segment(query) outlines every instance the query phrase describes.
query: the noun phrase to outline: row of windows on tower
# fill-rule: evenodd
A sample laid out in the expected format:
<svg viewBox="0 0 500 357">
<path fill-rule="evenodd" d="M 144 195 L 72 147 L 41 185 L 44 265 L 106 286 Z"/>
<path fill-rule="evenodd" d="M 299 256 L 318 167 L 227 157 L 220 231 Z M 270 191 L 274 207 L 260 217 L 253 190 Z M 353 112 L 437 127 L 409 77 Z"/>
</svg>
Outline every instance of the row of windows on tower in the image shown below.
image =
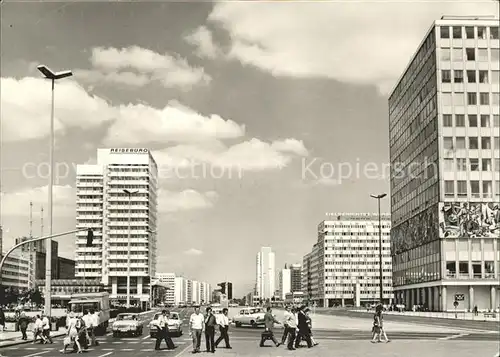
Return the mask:
<svg viewBox="0 0 500 357">
<path fill-rule="evenodd" d="M 469 62 L 475 61 L 482 62 L 489 62 L 488 52 L 488 48 L 464 48 L 458 48 L 440 48 L 440 60 L 443 62 L 462 62 L 465 60 Z M 498 62 L 500 59 L 500 50 L 495 48 L 490 49 L 491 57 L 491 62 Z"/>
<path fill-rule="evenodd" d="M 491 100 L 489 92 L 466 92 L 468 93 L 460 92 L 454 92 L 453 94 L 450 92 L 443 92 L 441 96 L 443 106 L 465 106 L 490 105 L 490 104 L 495 106 L 500 105 L 500 93 L 491 93 Z"/>
<path fill-rule="evenodd" d="M 468 114 L 466 123 L 466 116 L 463 114 L 454 114 L 455 122 L 453 122 L 453 114 L 443 114 L 443 127 L 453 127 L 453 123 L 457 127 L 465 127 L 467 122 L 467 126 L 471 128 L 477 128 L 479 123 L 482 128 L 489 128 L 492 126 L 496 128 L 500 127 L 500 115 L 493 115 L 491 120 L 490 114 L 481 114 L 478 122 L 478 115 L 474 114 Z"/>
<path fill-rule="evenodd" d="M 440 26 L 440 39 L 451 39 L 449 38 L 457 39 L 463 39 L 461 38 L 470 39 L 480 39 L 485 40 L 489 38 L 492 39 L 499 39 L 499 26 L 486 27 L 488 26 L 481 26 L 477 27 L 477 33 L 474 26 L 464 26 L 466 27 L 458 26 L 451 26 L 451 30 L 449 26 Z"/>
<path fill-rule="evenodd" d="M 472 158 L 467 159 L 465 158 L 444 158 L 444 170 L 449 172 L 464 171 L 468 171 L 468 170 L 472 172 L 477 171 L 483 171 L 487 172 L 493 170 L 492 159 L 488 158 L 484 159 Z M 500 169 L 500 159 L 496 158 L 495 157 L 494 161 L 494 166 L 497 173 Z"/>
<path fill-rule="evenodd" d="M 490 150 L 494 147 L 494 150 L 500 150 L 500 137 L 493 137 L 493 147 L 492 145 L 490 136 L 484 137 L 470 137 L 458 136 L 456 137 L 443 137 L 443 149 L 446 150 L 464 149 L 475 150 L 481 149 L 486 150 Z M 453 143 L 453 139 L 455 139 L 455 144 Z M 466 146 L 467 141 L 468 145 Z M 468 139 L 468 141 L 465 140 Z"/>
<path fill-rule="evenodd" d="M 453 78 L 452 75 L 452 70 L 441 70 L 441 77 L 442 83 L 464 83 L 464 79 L 467 79 L 466 83 L 473 83 L 488 84 L 491 82 L 493 84 L 499 84 L 500 80 L 500 71 L 492 70 L 491 75 L 491 81 L 490 81 L 489 74 L 488 70 L 478 70 L 480 71 L 472 70 L 453 70 Z"/>
</svg>

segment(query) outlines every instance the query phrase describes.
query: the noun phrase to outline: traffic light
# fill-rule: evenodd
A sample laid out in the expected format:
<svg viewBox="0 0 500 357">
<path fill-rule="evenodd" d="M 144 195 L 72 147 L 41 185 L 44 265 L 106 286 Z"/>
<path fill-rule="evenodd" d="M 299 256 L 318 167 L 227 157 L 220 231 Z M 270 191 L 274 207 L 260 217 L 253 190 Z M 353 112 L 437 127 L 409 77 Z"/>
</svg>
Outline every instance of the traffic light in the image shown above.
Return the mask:
<svg viewBox="0 0 500 357">
<path fill-rule="evenodd" d="M 86 246 L 88 247 L 92 247 L 93 243 L 93 239 L 94 237 L 92 229 L 88 229 L 87 236 L 87 241 Z"/>
</svg>

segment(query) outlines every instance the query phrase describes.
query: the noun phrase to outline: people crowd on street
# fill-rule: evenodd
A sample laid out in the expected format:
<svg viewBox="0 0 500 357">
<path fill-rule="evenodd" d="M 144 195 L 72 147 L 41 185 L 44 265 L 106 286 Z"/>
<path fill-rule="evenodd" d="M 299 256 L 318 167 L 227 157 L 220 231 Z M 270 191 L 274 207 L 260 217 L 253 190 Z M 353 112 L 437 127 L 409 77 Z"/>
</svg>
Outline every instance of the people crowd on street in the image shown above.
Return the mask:
<svg viewBox="0 0 500 357">
<path fill-rule="evenodd" d="M 271 340 L 278 347 L 286 344 L 287 350 L 295 350 L 301 346 L 301 342 L 305 341 L 308 348 L 319 345 L 314 339 L 312 331 L 312 321 L 310 310 L 307 306 L 303 305 L 299 307 L 285 306 L 283 321 L 277 321 L 271 307 L 267 307 L 263 322 L 265 328 L 260 337 L 260 347 L 264 347 L 266 341 Z M 214 315 L 211 307 L 207 307 L 203 315 L 200 310 L 200 306 L 195 306 L 194 310 L 189 319 L 189 333 L 192 338 L 193 349 L 192 354 L 200 353 L 201 339 L 205 337 L 206 351 L 213 354 L 223 340 L 227 349 L 232 349 L 228 332 L 230 323 L 228 315 L 228 309 L 224 308 L 220 314 Z M 69 311 L 66 321 L 66 335 L 63 340 L 63 349 L 59 352 L 64 353 L 69 349 L 80 354 L 89 347 L 98 345 L 94 329 L 98 326 L 99 320 L 98 314 L 92 310 L 85 310 L 82 316 L 77 316 L 75 312 Z M 50 334 L 51 329 L 49 316 L 42 314 L 30 319 L 25 312 L 21 311 L 18 318 L 19 328 L 22 334 L 22 340 L 28 340 L 27 330 L 31 322 L 33 322 L 33 344 L 40 340 L 41 344 L 54 343 Z M 168 322 L 170 314 L 169 310 L 163 310 L 161 315 L 156 321 L 158 332 L 156 336 L 155 350 L 160 350 L 161 341 L 165 340 L 168 351 L 176 348 L 168 330 Z M 391 342 L 388 337 L 384 328 L 383 315 L 384 308 L 382 304 L 378 304 L 373 315 L 372 338 L 371 343 Z M 280 342 L 276 338 L 274 332 L 274 324 L 282 324 L 284 328 Z M 217 327 L 220 334 L 216 340 L 215 336 Z"/>
</svg>

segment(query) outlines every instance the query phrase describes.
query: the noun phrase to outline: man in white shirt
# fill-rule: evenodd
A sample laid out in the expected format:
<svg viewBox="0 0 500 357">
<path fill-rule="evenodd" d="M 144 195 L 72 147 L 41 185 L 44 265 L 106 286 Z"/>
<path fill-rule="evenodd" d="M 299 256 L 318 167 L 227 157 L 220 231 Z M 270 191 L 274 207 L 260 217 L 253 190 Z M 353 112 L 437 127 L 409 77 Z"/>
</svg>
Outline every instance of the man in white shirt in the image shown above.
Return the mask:
<svg viewBox="0 0 500 357">
<path fill-rule="evenodd" d="M 98 344 L 100 343 L 96 340 L 95 333 L 95 332 L 99 325 L 99 312 L 95 311 L 92 309 L 90 310 L 91 316 L 90 320 L 91 322 L 91 334 L 92 344 L 96 346 L 100 345 Z"/>
<path fill-rule="evenodd" d="M 287 348 L 290 350 L 295 350 L 294 345 L 294 343 L 296 339 L 296 332 L 298 320 L 297 319 L 295 307 L 290 310 L 292 311 L 288 310 L 288 313 L 285 318 L 286 318 L 285 322 L 288 327 L 287 331 L 288 339 L 288 344 Z"/>
<path fill-rule="evenodd" d="M 218 338 L 215 343 L 215 347 L 217 348 L 219 344 L 223 340 L 225 341 L 226 349 L 233 349 L 230 345 L 228 333 L 229 323 L 228 314 L 228 310 L 229 309 L 225 308 L 221 311 L 223 312 L 217 316 L 218 320 L 217 322 L 219 326 L 220 334 Z"/>
<path fill-rule="evenodd" d="M 288 330 L 289 328 L 288 323 L 289 315 L 291 315 L 291 311 L 290 306 L 286 306 L 285 309 L 283 321 L 283 324 L 284 328 L 283 335 L 281 340 L 281 344 L 285 344 L 286 340 L 288 336 L 289 331 Z"/>
<path fill-rule="evenodd" d="M 92 310 L 86 310 L 82 318 L 84 321 L 85 325 L 87 328 L 87 333 L 91 341 L 91 345 L 96 345 L 96 342 L 94 329 L 96 325 L 94 323 L 94 311 Z"/>
<path fill-rule="evenodd" d="M 156 337 L 155 350 L 160 350 L 161 341 L 164 339 L 167 345 L 167 349 L 172 350 L 176 348 L 169 334 L 168 329 L 168 319 L 171 313 L 167 310 L 163 310 L 157 321 L 158 331 Z"/>
<path fill-rule="evenodd" d="M 37 315 L 36 318 L 34 326 L 34 338 L 33 343 L 36 343 L 38 335 L 39 337 L 40 335 L 41 342 L 39 343 L 44 343 L 46 340 L 44 335 L 43 334 L 43 323 L 41 317 L 40 319 L 40 315 Z"/>
<path fill-rule="evenodd" d="M 42 317 L 42 322 L 43 336 L 46 338 L 45 343 L 49 342 L 53 345 L 53 341 L 50 335 L 50 321 L 47 315 L 43 314 Z"/>
<path fill-rule="evenodd" d="M 203 314 L 201 314 L 199 305 L 194 307 L 194 313 L 190 317 L 189 328 L 190 326 L 190 334 L 193 340 L 193 353 L 200 353 L 200 349 L 202 333 L 204 329 L 204 318 Z"/>
</svg>

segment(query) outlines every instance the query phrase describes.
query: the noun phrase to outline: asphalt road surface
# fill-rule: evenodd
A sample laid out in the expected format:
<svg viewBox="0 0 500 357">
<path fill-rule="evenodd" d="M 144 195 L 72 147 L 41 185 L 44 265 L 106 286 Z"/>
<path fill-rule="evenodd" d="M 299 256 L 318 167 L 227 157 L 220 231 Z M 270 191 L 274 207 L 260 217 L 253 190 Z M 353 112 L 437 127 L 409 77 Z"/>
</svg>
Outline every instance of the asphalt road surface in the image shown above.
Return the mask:
<svg viewBox="0 0 500 357">
<path fill-rule="evenodd" d="M 309 349 L 305 348 L 297 351 L 288 351 L 282 346 L 276 348 L 272 346 L 270 342 L 265 343 L 270 347 L 264 348 L 258 348 L 261 329 L 230 327 L 230 337 L 233 350 L 224 349 L 223 341 L 215 353 L 230 356 L 297 356 L 303 354 L 328 357 L 333 356 L 332 351 L 339 351 L 345 346 L 346 350 L 342 357 L 357 356 L 356 351 L 363 351 L 364 355 L 385 356 L 382 352 L 400 348 L 404 344 L 406 351 L 405 355 L 408 355 L 408 343 L 413 343 L 418 347 L 421 343 L 417 341 L 424 341 L 439 343 L 440 345 L 457 346 L 461 343 L 465 346 L 481 343 L 481 348 L 492 348 L 485 345 L 498 344 L 498 334 L 484 332 L 456 334 L 437 333 L 387 332 L 393 343 L 382 346 L 369 344 L 371 337 L 370 331 L 326 330 L 313 331 L 315 339 L 319 342 L 319 346 Z M 116 357 L 120 356 L 131 357 L 145 357 L 163 355 L 178 357 L 191 355 L 192 348 L 191 339 L 188 333 L 188 320 L 192 309 L 180 309 L 180 314 L 184 322 L 183 328 L 184 334 L 179 337 L 174 337 L 173 340 L 177 348 L 172 351 L 167 350 L 163 341 L 161 352 L 154 350 L 155 339 L 150 338 L 147 326 L 151 319 L 150 315 L 145 321 L 145 327 L 143 335 L 138 337 L 113 337 L 110 333 L 99 338 L 100 346 L 90 348 L 81 355 L 87 357 Z M 63 356 L 59 351 L 62 347 L 62 338 L 56 338 L 53 345 L 24 344 L 0 349 L 1 356 L 8 357 L 44 357 Z M 283 330 L 279 327 L 275 330 L 277 339 L 281 340 Z M 495 357 L 488 349 L 483 357 Z M 202 351 L 204 351 L 204 340 L 202 340 Z M 467 351 L 465 348 L 461 348 L 461 352 Z M 380 350 L 376 354 L 373 349 Z M 479 353 L 474 356 L 483 355 Z"/>
</svg>

